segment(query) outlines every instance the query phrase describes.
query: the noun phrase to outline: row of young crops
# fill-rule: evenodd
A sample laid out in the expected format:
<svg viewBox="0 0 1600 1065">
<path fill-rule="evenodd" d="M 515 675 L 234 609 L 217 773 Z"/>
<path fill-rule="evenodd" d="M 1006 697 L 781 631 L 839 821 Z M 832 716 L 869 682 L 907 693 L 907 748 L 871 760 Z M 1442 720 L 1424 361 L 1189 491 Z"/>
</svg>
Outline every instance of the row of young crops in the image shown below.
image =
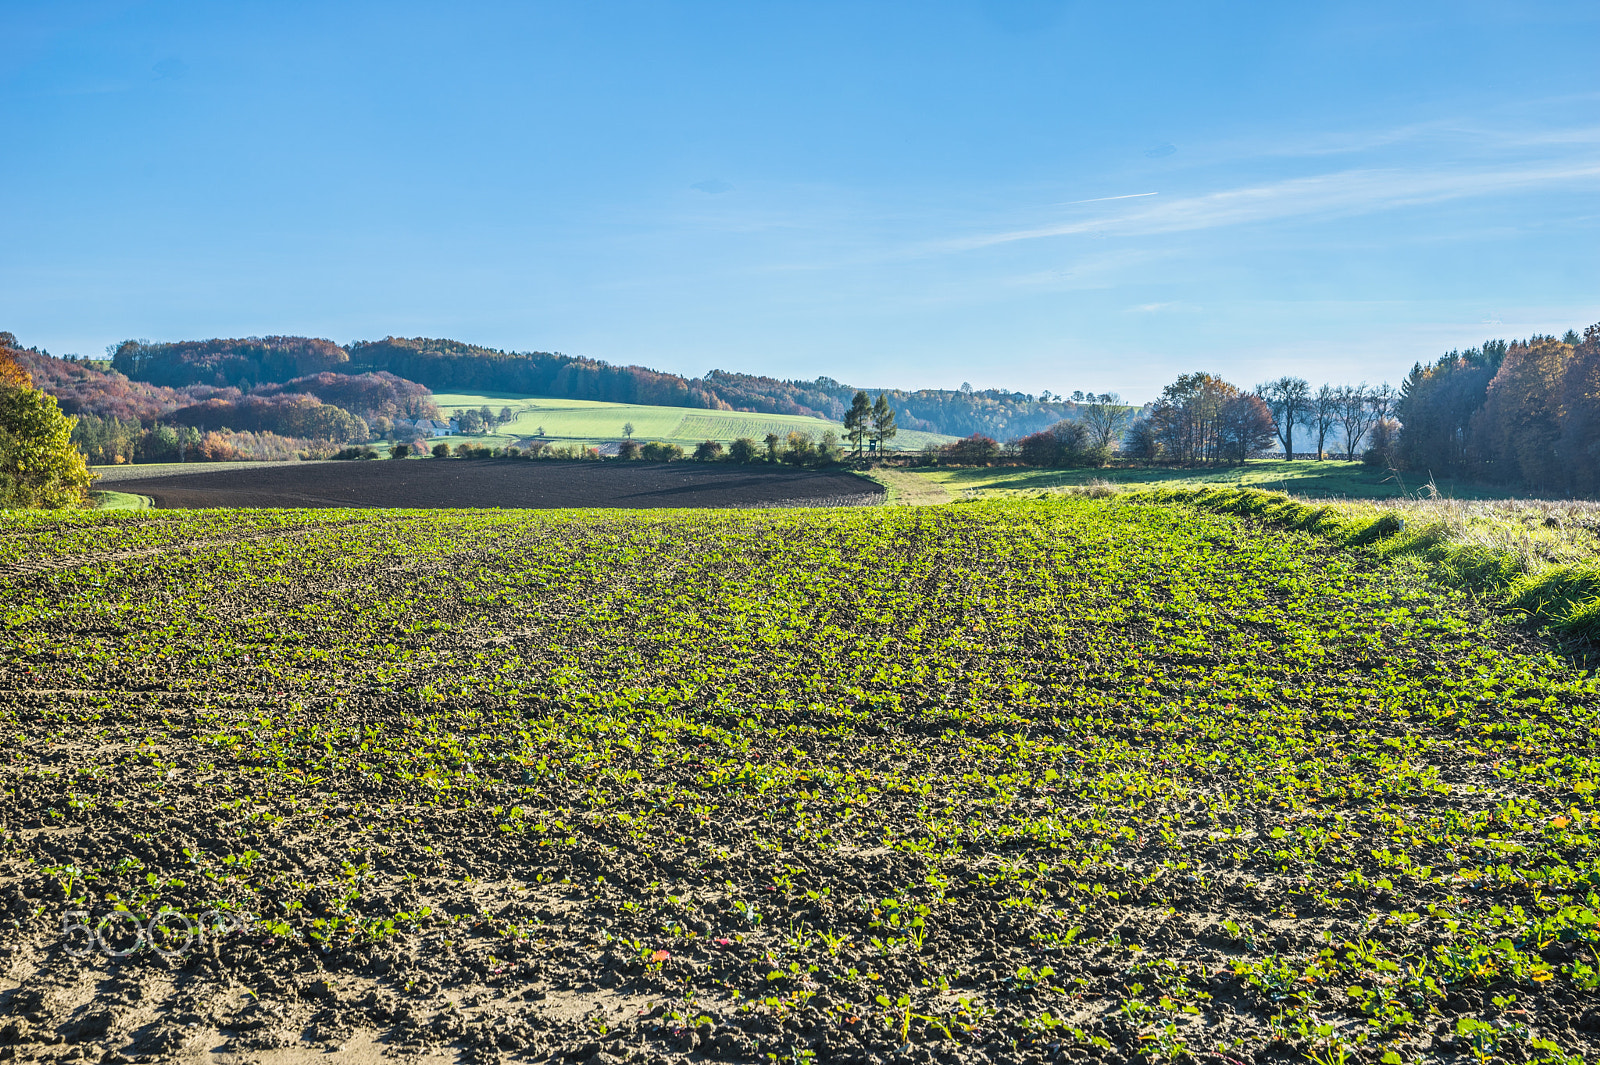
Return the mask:
<svg viewBox="0 0 1600 1065">
<path fill-rule="evenodd" d="M 1575 1063 L 1600 1053 L 1596 681 L 1412 565 L 1381 564 L 1314 538 L 1176 504 L 1068 498 L 919 509 L 759 512 L 230 512 L 6 516 L 0 541 L 3 862 L 0 940 L 29 976 L 12 1004 L 16 1040 L 89 1039 L 134 1053 L 174 1054 L 208 1033 L 245 1052 L 306 1036 L 335 1046 L 374 1026 L 396 1045 L 461 1044 L 483 1059 L 561 1051 L 827 1061 L 900 1053 L 918 1061 L 1300 1056 L 1316 1061 L 1417 1061 L 1442 1053 Z"/>
</svg>

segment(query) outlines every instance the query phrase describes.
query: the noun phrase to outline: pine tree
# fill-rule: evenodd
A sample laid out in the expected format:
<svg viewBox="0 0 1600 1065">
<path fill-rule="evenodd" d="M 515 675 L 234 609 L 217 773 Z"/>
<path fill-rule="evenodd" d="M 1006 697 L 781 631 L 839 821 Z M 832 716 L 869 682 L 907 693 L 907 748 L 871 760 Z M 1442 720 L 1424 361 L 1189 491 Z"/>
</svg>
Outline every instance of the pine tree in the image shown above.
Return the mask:
<svg viewBox="0 0 1600 1065">
<path fill-rule="evenodd" d="M 895 412 L 889 405 L 884 394 L 880 392 L 871 410 L 871 437 L 875 445 L 875 450 L 882 452 L 885 443 L 896 435 Z"/>
<path fill-rule="evenodd" d="M 870 426 L 873 410 L 870 399 L 864 391 L 856 391 L 851 406 L 844 416 L 845 437 L 850 444 L 855 455 L 860 456 L 863 450 L 865 442 L 871 430 Z"/>
</svg>

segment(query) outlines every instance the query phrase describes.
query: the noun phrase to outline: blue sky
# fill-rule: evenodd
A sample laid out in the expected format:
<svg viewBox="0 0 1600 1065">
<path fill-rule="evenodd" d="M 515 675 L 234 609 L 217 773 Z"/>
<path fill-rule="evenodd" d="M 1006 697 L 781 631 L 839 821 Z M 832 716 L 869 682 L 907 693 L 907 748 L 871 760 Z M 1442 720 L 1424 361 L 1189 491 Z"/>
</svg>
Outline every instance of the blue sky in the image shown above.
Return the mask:
<svg viewBox="0 0 1600 1065">
<path fill-rule="evenodd" d="M 559 4 L 7 3 L 0 10 L 7 61 L 0 73 L 0 327 L 58 353 L 98 354 L 116 340 L 303 333 L 345 341 L 393 334 L 455 337 L 507 348 L 555 350 L 693 374 L 719 368 L 874 385 L 1112 390 L 1142 400 L 1180 372 L 1206 368 L 1246 385 L 1288 371 L 1319 380 L 1398 380 L 1413 361 L 1486 339 L 1600 322 L 1600 9 L 1592 3 L 1304 4 L 1084 4 L 1039 0 L 968 0 L 956 3 L 565 3 Z"/>
</svg>

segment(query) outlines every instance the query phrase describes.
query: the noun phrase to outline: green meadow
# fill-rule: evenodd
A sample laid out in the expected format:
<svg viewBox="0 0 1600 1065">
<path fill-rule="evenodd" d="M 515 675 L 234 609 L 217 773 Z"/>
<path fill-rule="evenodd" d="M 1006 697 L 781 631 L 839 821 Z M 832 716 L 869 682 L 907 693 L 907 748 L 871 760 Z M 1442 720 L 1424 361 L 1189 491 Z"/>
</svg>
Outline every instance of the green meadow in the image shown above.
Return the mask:
<svg viewBox="0 0 1600 1065">
<path fill-rule="evenodd" d="M 549 398 L 507 393 L 466 394 L 440 393 L 434 397 L 445 417 L 467 409 L 490 408 L 496 412 L 510 406 L 516 417 L 493 434 L 472 438 L 502 445 L 543 434 L 544 438 L 559 443 L 600 444 L 624 439 L 624 424 L 632 424 L 635 440 L 674 443 L 689 447 L 709 439 L 726 443 L 743 436 L 759 441 L 770 432 L 785 437 L 796 430 L 816 437 L 830 429 L 843 439 L 843 425 L 808 416 L 749 413 L 663 406 Z M 930 442 L 943 443 L 955 438 L 938 434 L 901 430 L 891 443 L 895 450 L 918 450 Z"/>
</svg>

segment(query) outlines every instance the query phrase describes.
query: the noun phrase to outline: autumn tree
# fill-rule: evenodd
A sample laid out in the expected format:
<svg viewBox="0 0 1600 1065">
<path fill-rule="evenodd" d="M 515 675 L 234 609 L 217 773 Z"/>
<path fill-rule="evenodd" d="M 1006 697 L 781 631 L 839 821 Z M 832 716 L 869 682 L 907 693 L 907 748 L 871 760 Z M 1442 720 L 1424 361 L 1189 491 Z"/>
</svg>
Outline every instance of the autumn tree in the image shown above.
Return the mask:
<svg viewBox="0 0 1600 1065">
<path fill-rule="evenodd" d="M 797 466 L 810 465 L 815 459 L 815 449 L 811 436 L 798 430 L 793 430 L 787 436 L 781 457 L 783 462 Z"/>
<path fill-rule="evenodd" d="M 1030 466 L 1049 467 L 1071 467 L 1103 464 L 1105 456 L 1100 447 L 1090 442 L 1093 438 L 1090 429 L 1080 421 L 1065 420 L 1052 427 L 1016 440 L 1011 443 L 1022 462 Z"/>
<path fill-rule="evenodd" d="M 62 413 L 55 398 L 33 388 L 29 377 L 10 352 L 16 347 L 15 338 L 7 334 L 0 350 L 0 508 L 56 508 L 84 506 L 87 502 L 87 491 L 91 478 L 83 454 L 71 443 L 76 420 Z"/>
<path fill-rule="evenodd" d="M 1565 455 L 1560 447 L 1565 404 L 1562 387 L 1576 353 L 1575 346 L 1550 337 L 1535 337 L 1526 342 L 1511 343 L 1496 375 L 1487 386 L 1483 407 L 1474 414 L 1471 425 L 1472 435 L 1467 452 L 1488 479 L 1521 483 L 1546 492 L 1566 490 L 1575 464 L 1583 458 Z"/>
<path fill-rule="evenodd" d="M 1220 403 L 1216 423 L 1216 457 L 1220 461 L 1241 465 L 1253 455 L 1269 447 L 1273 443 L 1276 433 L 1276 424 L 1265 401 L 1259 395 L 1240 391 Z"/>
<path fill-rule="evenodd" d="M 1221 461 L 1223 451 L 1220 423 L 1225 403 L 1241 393 L 1237 387 L 1214 375 L 1199 372 L 1183 375 L 1164 389 L 1151 411 L 1152 430 L 1163 454 L 1178 465 Z"/>
<path fill-rule="evenodd" d="M 1563 415 L 1558 445 L 1563 455 L 1573 456 L 1571 486 L 1573 491 L 1591 496 L 1600 494 L 1600 324 L 1588 326 L 1573 348 L 1573 353 L 1562 379 L 1559 398 Z"/>
</svg>

